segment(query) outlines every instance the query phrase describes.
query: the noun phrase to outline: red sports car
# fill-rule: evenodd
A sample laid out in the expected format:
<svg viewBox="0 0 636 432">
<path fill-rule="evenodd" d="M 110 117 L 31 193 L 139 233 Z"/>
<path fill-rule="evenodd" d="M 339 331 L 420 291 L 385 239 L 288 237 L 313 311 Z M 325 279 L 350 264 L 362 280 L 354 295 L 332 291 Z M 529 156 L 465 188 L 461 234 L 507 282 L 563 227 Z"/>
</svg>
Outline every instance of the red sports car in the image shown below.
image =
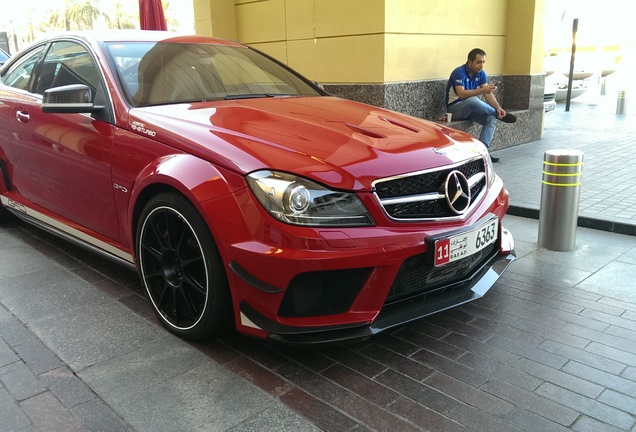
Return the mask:
<svg viewBox="0 0 636 432">
<path fill-rule="evenodd" d="M 137 270 L 159 319 L 171 332 L 189 339 L 204 339 L 234 326 L 244 334 L 294 343 L 314 343 L 363 337 L 482 297 L 514 259 L 512 235 L 501 225 L 508 206 L 508 194 L 491 165 L 486 148 L 470 136 L 439 124 L 327 95 L 320 87 L 268 56 L 234 42 L 199 36 L 179 36 L 171 32 L 118 32 L 61 34 L 35 44 L 10 59 L 0 73 L 0 213 L 8 212 Z"/>
</svg>

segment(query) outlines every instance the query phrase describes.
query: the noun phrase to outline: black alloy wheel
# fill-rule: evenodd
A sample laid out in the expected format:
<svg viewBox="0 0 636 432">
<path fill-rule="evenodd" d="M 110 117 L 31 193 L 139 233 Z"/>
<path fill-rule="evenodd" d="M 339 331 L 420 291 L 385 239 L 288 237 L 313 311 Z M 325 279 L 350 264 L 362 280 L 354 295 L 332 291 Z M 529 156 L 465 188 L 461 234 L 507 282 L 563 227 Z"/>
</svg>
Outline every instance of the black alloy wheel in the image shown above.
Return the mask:
<svg viewBox="0 0 636 432">
<path fill-rule="evenodd" d="M 181 337 L 197 340 L 213 336 L 227 330 L 231 322 L 231 303 L 227 280 L 216 244 L 207 226 L 200 215 L 191 203 L 181 196 L 173 193 L 163 193 L 152 198 L 142 211 L 138 226 L 136 247 L 139 272 L 144 286 L 155 311 L 164 326 L 173 333 Z"/>
</svg>

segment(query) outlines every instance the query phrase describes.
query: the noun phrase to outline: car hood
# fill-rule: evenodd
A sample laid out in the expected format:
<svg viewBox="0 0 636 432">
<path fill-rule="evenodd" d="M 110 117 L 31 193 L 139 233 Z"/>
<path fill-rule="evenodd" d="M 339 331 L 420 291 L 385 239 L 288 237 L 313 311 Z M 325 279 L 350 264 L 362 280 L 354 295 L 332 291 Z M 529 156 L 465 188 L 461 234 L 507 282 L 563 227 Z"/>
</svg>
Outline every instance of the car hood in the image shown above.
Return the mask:
<svg viewBox="0 0 636 432">
<path fill-rule="evenodd" d="M 130 130 L 241 173 L 246 173 L 265 168 L 295 173 L 335 187 L 350 189 L 369 189 L 372 181 L 376 179 L 446 165 L 473 157 L 484 149 L 471 136 L 441 125 L 375 107 L 333 97 L 279 97 L 158 106 L 132 109 L 130 113 Z"/>
</svg>

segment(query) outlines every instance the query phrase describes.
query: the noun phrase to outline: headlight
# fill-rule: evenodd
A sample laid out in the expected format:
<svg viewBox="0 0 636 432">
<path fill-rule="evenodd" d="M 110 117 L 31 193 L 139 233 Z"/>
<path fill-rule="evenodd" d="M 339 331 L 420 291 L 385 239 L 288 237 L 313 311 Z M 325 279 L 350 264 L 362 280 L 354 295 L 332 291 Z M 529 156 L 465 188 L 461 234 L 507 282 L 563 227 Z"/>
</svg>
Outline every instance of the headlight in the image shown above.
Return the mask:
<svg viewBox="0 0 636 432">
<path fill-rule="evenodd" d="M 487 162 L 487 172 L 486 170 L 488 187 L 490 189 L 494 183 L 496 176 L 494 169 L 494 167 L 491 159 L 488 153 L 485 153 L 485 158 Z"/>
<path fill-rule="evenodd" d="M 373 220 L 357 196 L 353 193 L 331 190 L 307 179 L 286 173 L 271 171 L 259 171 L 248 175 L 247 180 L 251 189 L 263 207 L 273 216 L 280 221 L 296 225 L 309 226 L 369 226 L 374 224 Z"/>
</svg>

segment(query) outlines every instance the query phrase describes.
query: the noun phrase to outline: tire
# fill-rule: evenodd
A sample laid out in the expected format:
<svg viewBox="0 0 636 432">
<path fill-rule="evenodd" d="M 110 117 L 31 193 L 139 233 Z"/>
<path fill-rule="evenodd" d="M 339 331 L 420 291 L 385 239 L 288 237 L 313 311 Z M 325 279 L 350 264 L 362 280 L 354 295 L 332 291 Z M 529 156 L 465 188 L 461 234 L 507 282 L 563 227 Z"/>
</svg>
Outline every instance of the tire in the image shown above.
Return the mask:
<svg viewBox="0 0 636 432">
<path fill-rule="evenodd" d="M 177 193 L 162 193 L 152 198 L 143 209 L 138 223 L 136 239 L 137 265 L 141 280 L 156 314 L 163 325 L 171 332 L 180 337 L 193 340 L 199 340 L 215 336 L 228 330 L 232 323 L 231 297 L 226 276 L 215 241 L 202 217 L 190 202 Z"/>
<path fill-rule="evenodd" d="M 8 221 L 10 216 L 10 212 L 0 203 L 0 222 L 4 222 Z"/>
</svg>

